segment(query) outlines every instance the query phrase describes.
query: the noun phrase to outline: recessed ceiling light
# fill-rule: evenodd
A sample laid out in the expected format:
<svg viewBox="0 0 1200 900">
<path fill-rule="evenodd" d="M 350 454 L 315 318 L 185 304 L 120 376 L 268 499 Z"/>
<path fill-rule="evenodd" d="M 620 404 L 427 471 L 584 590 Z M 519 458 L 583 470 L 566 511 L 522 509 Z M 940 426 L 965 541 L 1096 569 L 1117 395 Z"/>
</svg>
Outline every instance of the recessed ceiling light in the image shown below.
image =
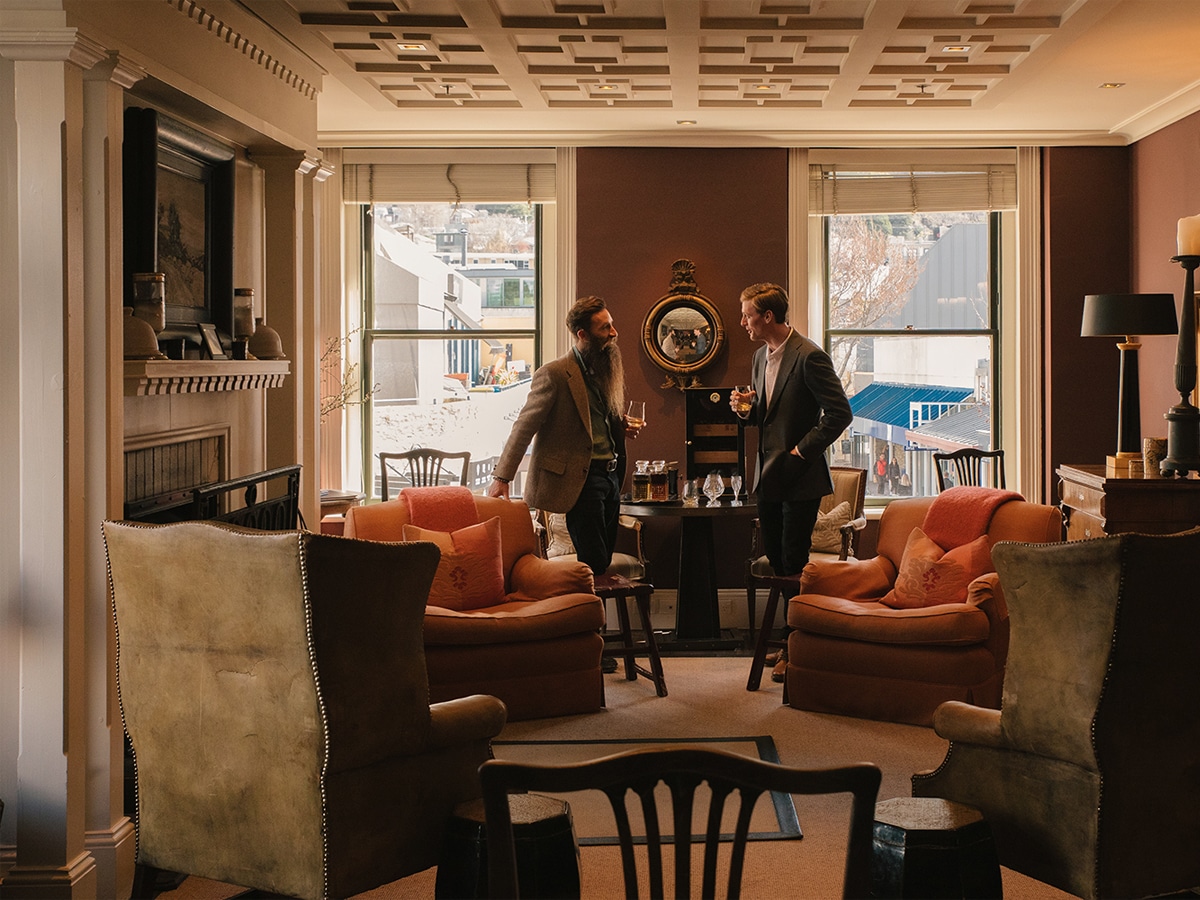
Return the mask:
<svg viewBox="0 0 1200 900">
<path fill-rule="evenodd" d="M 1125 83 L 1117 82 L 1106 82 L 1098 86 L 1102 89 L 1117 89 L 1125 86 Z"/>
<path fill-rule="evenodd" d="M 693 119 L 682 119 L 677 121 L 677 125 L 684 126 L 692 126 L 697 124 L 697 121 Z"/>
<path fill-rule="evenodd" d="M 767 91 L 772 90 L 772 86 L 769 84 L 756 84 L 753 89 L 759 91 Z"/>
<path fill-rule="evenodd" d="M 949 53 L 969 53 L 971 46 L 969 45 L 947 45 L 942 48 L 942 52 Z"/>
<path fill-rule="evenodd" d="M 598 84 L 595 89 L 599 91 L 609 91 L 616 90 L 616 86 L 612 84 Z"/>
<path fill-rule="evenodd" d="M 427 46 L 423 43 L 398 43 L 398 49 L 405 51 L 427 51 Z"/>
</svg>

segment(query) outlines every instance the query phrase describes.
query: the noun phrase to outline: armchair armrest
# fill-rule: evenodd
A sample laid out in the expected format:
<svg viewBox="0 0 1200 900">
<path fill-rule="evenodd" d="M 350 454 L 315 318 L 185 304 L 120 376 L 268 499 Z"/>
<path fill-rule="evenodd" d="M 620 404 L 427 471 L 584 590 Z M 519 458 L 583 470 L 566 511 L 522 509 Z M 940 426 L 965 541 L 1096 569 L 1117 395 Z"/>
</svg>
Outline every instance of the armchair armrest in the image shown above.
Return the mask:
<svg viewBox="0 0 1200 900">
<path fill-rule="evenodd" d="M 958 701 L 948 701 L 939 705 L 933 715 L 933 728 L 939 736 L 951 741 L 993 747 L 1004 746 L 1001 728 L 1000 710 L 985 708 Z"/>
<path fill-rule="evenodd" d="M 593 593 L 594 583 L 591 570 L 585 563 L 564 559 L 544 559 L 532 554 L 527 554 L 517 559 L 513 566 L 510 579 L 511 593 L 521 599 L 541 600 L 572 593 Z"/>
<path fill-rule="evenodd" d="M 476 694 L 430 705 L 431 725 L 428 750 L 454 746 L 473 741 L 495 737 L 504 727 L 507 716 L 506 704 L 494 696 Z"/>
<path fill-rule="evenodd" d="M 874 600 L 884 596 L 893 586 L 896 575 L 895 567 L 883 556 L 862 560 L 851 557 L 843 560 L 810 561 L 801 574 L 800 593 L 812 593 L 854 600 Z"/>
</svg>

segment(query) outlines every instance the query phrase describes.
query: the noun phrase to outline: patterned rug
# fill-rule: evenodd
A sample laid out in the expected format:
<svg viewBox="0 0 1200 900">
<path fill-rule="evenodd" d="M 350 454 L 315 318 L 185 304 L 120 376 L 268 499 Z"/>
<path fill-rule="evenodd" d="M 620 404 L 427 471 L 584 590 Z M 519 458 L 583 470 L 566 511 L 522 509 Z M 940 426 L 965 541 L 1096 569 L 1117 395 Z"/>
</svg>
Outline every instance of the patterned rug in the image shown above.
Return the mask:
<svg viewBox="0 0 1200 900">
<path fill-rule="evenodd" d="M 492 742 L 496 758 L 524 763 L 559 764 L 585 761 L 645 747 L 709 749 L 735 753 L 774 763 L 780 762 L 774 741 L 769 735 L 740 737 L 612 739 L 598 740 L 496 740 Z M 606 797 L 598 790 L 560 795 L 570 804 L 578 845 L 613 845 L 619 842 L 613 833 L 613 816 Z M 761 798 L 754 808 L 749 839 L 755 841 L 799 839 L 803 836 L 792 796 L 786 793 L 770 792 L 770 804 Z M 707 814 L 707 791 L 702 788 L 697 794 L 696 808 L 693 812 L 693 822 L 703 823 Z M 721 841 L 732 841 L 732 823 L 737 801 L 727 801 L 724 813 L 731 831 L 721 835 Z M 658 809 L 669 817 L 671 806 L 668 789 L 659 785 Z M 659 823 L 666 843 L 672 842 L 670 818 Z M 641 820 L 640 813 L 630 816 L 631 826 L 637 829 Z M 645 843 L 644 835 L 635 835 L 635 843 Z M 704 839 L 701 834 L 693 836 L 693 840 Z"/>
</svg>

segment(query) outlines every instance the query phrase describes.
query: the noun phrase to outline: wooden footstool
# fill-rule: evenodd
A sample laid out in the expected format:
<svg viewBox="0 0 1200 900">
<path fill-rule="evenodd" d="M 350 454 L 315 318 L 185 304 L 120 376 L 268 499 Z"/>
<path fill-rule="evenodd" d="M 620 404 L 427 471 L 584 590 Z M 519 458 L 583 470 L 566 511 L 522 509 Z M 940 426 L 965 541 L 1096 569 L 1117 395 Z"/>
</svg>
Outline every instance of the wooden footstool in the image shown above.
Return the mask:
<svg viewBox="0 0 1200 900">
<path fill-rule="evenodd" d="M 640 675 L 650 679 L 655 686 L 657 696 L 666 697 L 667 691 L 660 653 L 650 619 L 650 599 L 654 590 L 653 584 L 631 580 L 619 575 L 604 575 L 595 578 L 594 593 L 603 600 L 614 599 L 617 612 L 621 645 L 617 648 L 605 648 L 604 655 L 624 657 L 625 679 L 633 682 Z M 644 635 L 643 641 L 638 642 L 633 639 L 627 600 L 634 597 Z M 636 654 L 643 650 L 648 657 L 649 669 L 636 662 Z"/>
<path fill-rule="evenodd" d="M 539 794 L 512 794 L 510 800 L 518 875 L 523 897 L 540 898 L 580 898 L 579 853 L 569 806 L 565 801 Z M 471 900 L 489 897 L 485 814 L 482 798 L 458 804 L 448 824 L 436 875 L 435 894 L 436 900 Z"/>
<path fill-rule="evenodd" d="M 926 898 L 930 900 L 949 898 L 1000 898 L 1002 894 L 1001 876 L 990 828 L 977 809 L 940 798 L 897 798 L 878 803 L 875 812 L 872 864 L 872 898 Z"/>
</svg>

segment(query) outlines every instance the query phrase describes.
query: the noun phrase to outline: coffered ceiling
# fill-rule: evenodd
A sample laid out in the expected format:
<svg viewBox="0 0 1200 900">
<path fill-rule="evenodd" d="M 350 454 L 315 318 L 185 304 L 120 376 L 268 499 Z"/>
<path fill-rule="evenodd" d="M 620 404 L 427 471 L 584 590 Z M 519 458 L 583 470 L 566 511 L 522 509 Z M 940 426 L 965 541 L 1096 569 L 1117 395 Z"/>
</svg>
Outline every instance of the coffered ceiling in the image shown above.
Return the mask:
<svg viewBox="0 0 1200 900">
<path fill-rule="evenodd" d="M 1200 108 L 1200 0 L 521 0 L 245 0 L 243 5 L 315 60 L 327 72 L 318 103 L 322 142 L 349 145 L 701 144 L 708 145 L 848 145 L 1125 144 Z"/>
</svg>

